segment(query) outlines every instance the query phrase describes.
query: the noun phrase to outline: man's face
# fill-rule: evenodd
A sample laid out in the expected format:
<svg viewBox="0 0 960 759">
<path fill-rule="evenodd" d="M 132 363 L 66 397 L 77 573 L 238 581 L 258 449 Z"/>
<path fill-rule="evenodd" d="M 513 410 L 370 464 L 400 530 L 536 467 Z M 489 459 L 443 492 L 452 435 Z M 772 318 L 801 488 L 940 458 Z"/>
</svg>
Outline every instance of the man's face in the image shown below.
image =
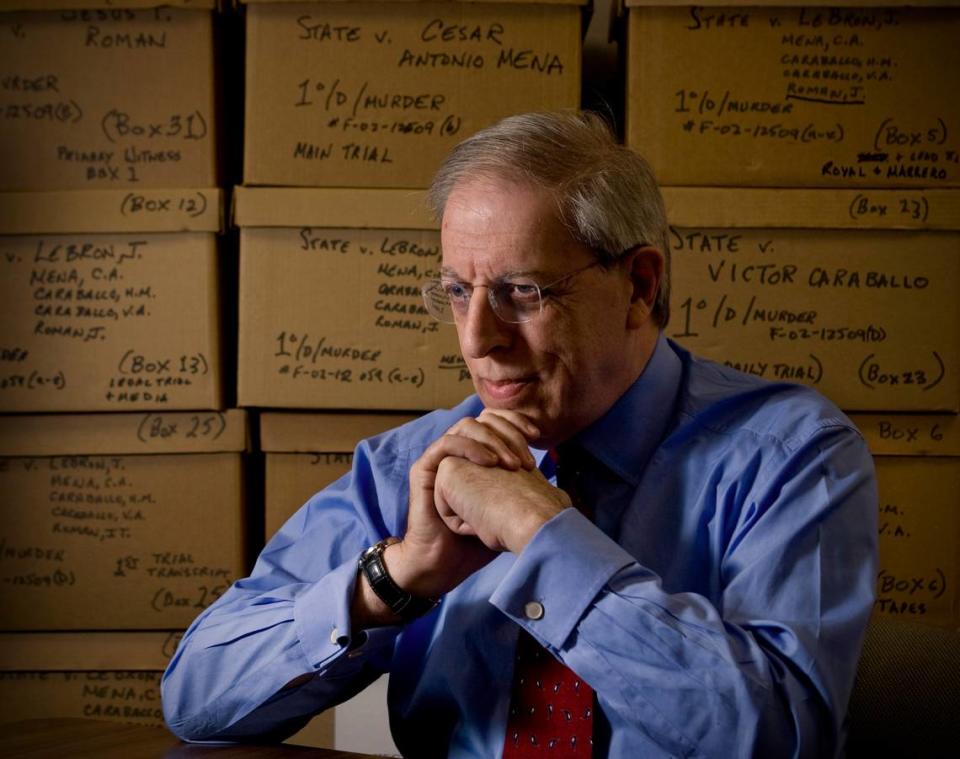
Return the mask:
<svg viewBox="0 0 960 759">
<path fill-rule="evenodd" d="M 545 293 L 542 312 L 530 322 L 515 324 L 500 320 L 489 305 L 487 285 L 522 275 L 543 286 L 596 260 L 590 249 L 574 240 L 559 220 L 552 199 L 545 192 L 504 180 L 480 179 L 459 182 L 448 198 L 441 229 L 444 278 L 472 284 L 476 288 L 466 313 L 456 323 L 462 352 L 479 395 L 487 408 L 516 410 L 529 417 L 541 430 L 540 446 L 556 445 L 600 417 L 636 377 L 630 331 L 627 318 L 633 289 L 629 276 L 622 266 L 589 268 Z"/>
</svg>

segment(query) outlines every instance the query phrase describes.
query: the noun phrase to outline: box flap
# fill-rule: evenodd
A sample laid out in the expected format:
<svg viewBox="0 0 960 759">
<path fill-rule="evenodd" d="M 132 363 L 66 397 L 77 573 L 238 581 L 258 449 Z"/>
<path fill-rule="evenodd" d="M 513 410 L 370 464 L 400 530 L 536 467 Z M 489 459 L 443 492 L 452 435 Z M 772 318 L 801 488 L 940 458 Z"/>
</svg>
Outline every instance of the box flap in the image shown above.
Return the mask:
<svg viewBox="0 0 960 759">
<path fill-rule="evenodd" d="M 677 227 L 700 226 L 746 228 L 926 229 L 945 230 L 960 229 L 960 190 L 856 189 L 847 190 L 709 187 L 671 187 L 662 187 L 669 222 Z"/>
<path fill-rule="evenodd" d="M 873 454 L 879 456 L 893 455 L 916 456 L 960 456 L 960 418 L 954 415 L 890 414 L 851 414 L 850 418 L 862 432 Z"/>
<path fill-rule="evenodd" d="M 184 231 L 219 232 L 223 228 L 222 191 L 218 188 L 185 188 L 173 189 L 52 191 L 46 192 L 0 192 L 0 234 L 106 233 L 141 232 L 180 232 Z"/>
<path fill-rule="evenodd" d="M 146 670 L 157 671 L 165 669 L 182 635 L 182 631 L 163 631 L 123 632 L 50 632 L 0 633 L 0 671 L 115 671 Z"/>
<path fill-rule="evenodd" d="M 486 3 L 509 4 L 550 5 L 587 5 L 593 0 L 455 0 L 453 1 L 479 4 Z M 240 0 L 244 4 L 281 3 L 290 4 L 292 0 Z M 321 2 L 357 2 L 357 0 L 297 0 L 301 3 L 307 4 Z M 432 0 L 370 0 L 378 2 L 423 2 Z M 662 5 L 670 3 L 658 3 Z"/>
<path fill-rule="evenodd" d="M 957 0 L 844 0 L 840 3 L 829 0 L 703 0 L 695 5 L 702 7 L 741 7 L 745 6 L 762 7 L 897 7 L 909 6 L 920 7 L 955 6 Z M 614 0 L 628 7 L 658 6 L 663 7 L 691 6 L 690 0 Z"/>
<path fill-rule="evenodd" d="M 422 190 L 394 189 L 285 188 L 235 187 L 232 223 L 240 227 L 288 227 L 309 226 L 435 230 L 440 227 L 433 219 L 426 202 L 426 193 Z"/>
<path fill-rule="evenodd" d="M 406 414 L 345 414 L 263 413 L 261 417 L 260 435 L 261 449 L 267 452 L 301 452 L 305 453 L 340 452 L 352 452 L 358 441 L 413 420 L 417 416 Z"/>
<path fill-rule="evenodd" d="M 165 6 L 199 10 L 211 10 L 217 7 L 217 0 L 0 0 L 0 11 L 40 11 L 63 10 L 85 10 L 135 8 L 149 8 Z"/>
<path fill-rule="evenodd" d="M 232 409 L 224 412 L 209 411 L 148 413 L 144 414 L 122 413 L 14 416 L 0 417 L 0 456 L 110 455 L 188 453 L 241 452 L 248 449 L 248 434 L 246 411 Z"/>
</svg>

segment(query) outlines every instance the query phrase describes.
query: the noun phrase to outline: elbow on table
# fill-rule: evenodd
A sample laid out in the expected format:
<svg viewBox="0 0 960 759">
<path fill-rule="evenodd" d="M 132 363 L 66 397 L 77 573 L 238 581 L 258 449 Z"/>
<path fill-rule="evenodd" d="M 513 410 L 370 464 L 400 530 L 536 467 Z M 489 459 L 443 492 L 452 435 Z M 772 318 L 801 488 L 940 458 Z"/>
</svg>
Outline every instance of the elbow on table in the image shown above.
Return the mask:
<svg viewBox="0 0 960 759">
<path fill-rule="evenodd" d="M 189 689 L 183 686 L 177 673 L 168 668 L 161 679 L 161 705 L 165 724 L 170 731 L 183 741 L 194 742 L 209 740 L 211 735 L 215 734 L 215 729 L 211 727 L 209 718 L 204 718 L 203 709 L 199 708 L 188 696 Z"/>
</svg>

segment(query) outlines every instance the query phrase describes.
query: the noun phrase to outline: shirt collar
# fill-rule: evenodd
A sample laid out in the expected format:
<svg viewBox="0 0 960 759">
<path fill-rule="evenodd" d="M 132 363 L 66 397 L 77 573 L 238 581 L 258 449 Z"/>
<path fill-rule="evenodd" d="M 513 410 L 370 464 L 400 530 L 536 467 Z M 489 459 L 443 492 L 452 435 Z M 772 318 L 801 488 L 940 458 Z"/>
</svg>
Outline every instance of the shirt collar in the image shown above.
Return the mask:
<svg viewBox="0 0 960 759">
<path fill-rule="evenodd" d="M 681 380 L 682 364 L 661 332 L 649 361 L 639 377 L 603 416 L 576 436 L 574 441 L 594 457 L 622 478 L 636 486 L 651 456 L 667 432 Z"/>
</svg>

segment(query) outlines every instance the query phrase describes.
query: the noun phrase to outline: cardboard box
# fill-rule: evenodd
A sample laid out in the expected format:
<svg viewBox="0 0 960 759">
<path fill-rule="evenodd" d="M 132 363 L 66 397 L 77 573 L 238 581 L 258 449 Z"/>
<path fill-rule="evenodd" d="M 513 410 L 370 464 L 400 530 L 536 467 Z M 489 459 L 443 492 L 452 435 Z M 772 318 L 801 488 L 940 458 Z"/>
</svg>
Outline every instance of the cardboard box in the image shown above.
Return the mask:
<svg viewBox="0 0 960 759">
<path fill-rule="evenodd" d="M 128 671 L 124 670 L 90 671 L 83 669 L 83 662 L 77 662 L 79 670 L 50 672 L 32 671 L 0 672 L 0 723 L 47 718 L 83 718 L 159 726 L 164 726 L 160 697 L 160 682 L 163 671 Z"/>
<path fill-rule="evenodd" d="M 197 9 L 213 9 L 217 7 L 220 0 L 161 0 L 116 0 L 0 0 L 0 12 L 29 10 L 30 11 L 55 11 L 85 9 L 154 8 L 159 6 L 182 7 Z"/>
<path fill-rule="evenodd" d="M 724 7 L 683 5 L 667 0 L 627 0 L 627 73 L 626 142 L 648 157 L 660 182 L 667 185 L 717 185 L 843 187 L 960 187 L 960 104 L 952 95 L 960 85 L 960 10 L 953 8 L 904 8 L 890 0 L 849 0 L 840 7 L 815 7 L 795 2 L 770 4 L 803 7 L 755 7 L 755 2 L 733 0 Z M 946 0 L 908 5 L 951 5 Z"/>
<path fill-rule="evenodd" d="M 0 15 L 0 28 L 6 41 L 0 49 L 0 141 L 4 149 L 0 163 L 0 190 L 28 190 L 208 186 L 216 184 L 216 128 L 212 15 L 209 11 L 167 8 L 111 8 L 13 12 Z M 212 0 L 193 5 L 213 7 Z"/>
<path fill-rule="evenodd" d="M 474 391 L 470 376 L 461 356 L 454 326 L 435 322 L 425 311 L 419 289 L 424 278 L 437 276 L 440 265 L 439 235 L 423 204 L 421 193 L 397 190 L 281 190 L 237 188 L 235 219 L 241 228 L 238 399 L 241 406 L 298 408 L 424 410 L 455 404 Z"/>
<path fill-rule="evenodd" d="M 355 446 L 362 440 L 413 420 L 415 416 L 400 414 L 352 414 L 263 413 L 260 418 L 260 442 L 266 458 L 265 503 L 265 529 L 268 539 L 313 495 L 350 470 Z"/>
<path fill-rule="evenodd" d="M 247 442 L 245 414 L 234 409 L 223 414 L 213 412 L 2 417 L 0 421 L 0 487 L 3 493 L 0 535 L 0 630 L 59 630 L 184 628 L 244 571 L 242 457 Z"/>
<path fill-rule="evenodd" d="M 3 325 L 0 355 L 0 411 L 120 411 L 146 409 L 219 408 L 223 402 L 217 249 L 215 231 L 219 226 L 219 191 L 104 192 L 29 193 L 0 196 L 0 270 L 0 321 Z M 173 233 L 153 233 L 152 229 L 167 227 L 191 230 Z M 176 208 L 181 203 L 195 208 L 191 211 Z M 157 207 L 146 212 L 147 203 Z"/>
<path fill-rule="evenodd" d="M 726 190 L 723 206 L 691 205 L 689 201 L 703 201 L 702 193 L 667 195 L 668 214 L 674 224 L 670 236 L 672 266 L 671 319 L 665 333 L 702 356 L 772 380 L 794 381 L 814 386 L 844 409 L 859 411 L 956 411 L 960 406 L 960 266 L 960 233 L 925 229 L 920 219 L 913 230 L 870 229 L 870 217 L 847 218 L 848 229 L 810 229 L 841 206 L 834 192 L 806 191 L 798 208 L 784 204 L 764 219 L 752 205 L 759 191 Z M 924 194 L 898 193 L 913 202 Z M 950 206 L 949 199 L 939 198 L 939 206 Z M 770 198 L 781 193 L 765 191 Z"/>
<path fill-rule="evenodd" d="M 249 185 L 377 187 L 427 187 L 442 158 L 463 138 L 511 113 L 577 107 L 580 103 L 582 0 L 529 0 L 525 2 L 330 2 L 283 4 L 248 0 L 244 182 Z"/>
<path fill-rule="evenodd" d="M 960 628 L 960 510 L 957 499 L 960 488 L 960 418 L 955 416 L 885 415 L 855 415 L 853 419 L 863 432 L 875 457 L 879 491 L 880 567 L 877 580 L 875 615 L 903 617 L 930 624 L 952 628 Z"/>
<path fill-rule="evenodd" d="M 164 725 L 160 697 L 160 678 L 181 634 L 177 631 L 158 632 L 11 633 L 0 633 L 0 722 L 14 722 L 31 719 L 56 718 L 83 718 L 160 726 Z"/>
<path fill-rule="evenodd" d="M 160 678 L 182 635 L 182 631 L 144 632 L 0 633 L 0 723 L 43 718 L 84 718 L 164 726 L 160 698 Z M 298 745 L 333 746 L 334 715 L 332 711 L 314 717 L 310 725 L 289 741 Z"/>
</svg>

